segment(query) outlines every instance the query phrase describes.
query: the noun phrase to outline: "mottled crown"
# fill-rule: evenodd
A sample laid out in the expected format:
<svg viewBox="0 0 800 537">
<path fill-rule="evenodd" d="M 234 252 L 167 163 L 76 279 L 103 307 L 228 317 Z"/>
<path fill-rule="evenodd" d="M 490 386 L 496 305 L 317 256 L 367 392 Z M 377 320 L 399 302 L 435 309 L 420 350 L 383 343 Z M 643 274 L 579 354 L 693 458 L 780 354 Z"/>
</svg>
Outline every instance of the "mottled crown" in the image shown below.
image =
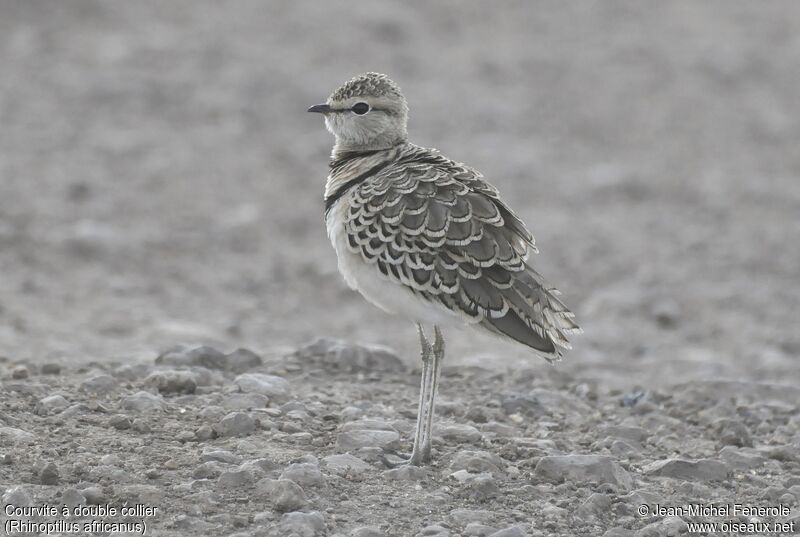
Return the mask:
<svg viewBox="0 0 800 537">
<path fill-rule="evenodd" d="M 397 84 L 383 74 L 373 72 L 369 72 L 364 74 L 357 76 L 346 82 L 331 95 L 330 100 L 335 101 L 343 101 L 355 97 L 365 97 L 369 96 L 376 97 L 395 96 L 403 98 L 401 91 Z"/>
</svg>

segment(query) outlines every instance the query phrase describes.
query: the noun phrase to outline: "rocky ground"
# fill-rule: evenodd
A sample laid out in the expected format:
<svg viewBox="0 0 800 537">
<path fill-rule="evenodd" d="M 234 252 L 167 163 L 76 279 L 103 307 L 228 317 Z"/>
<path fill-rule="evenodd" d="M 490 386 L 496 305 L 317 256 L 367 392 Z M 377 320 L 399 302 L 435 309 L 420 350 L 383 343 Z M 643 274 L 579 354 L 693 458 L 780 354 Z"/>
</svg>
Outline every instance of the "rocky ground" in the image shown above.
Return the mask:
<svg viewBox="0 0 800 537">
<path fill-rule="evenodd" d="M 798 515 L 800 247 L 800 99 L 800 2 L 711 0 L 585 2 L 446 0 L 427 2 L 139 0 L 135 2 L 0 0 L 0 495 L 5 505 L 149 505 L 159 512 L 144 518 L 150 535 L 390 536 L 443 535 L 680 535 L 697 516 L 668 512 L 637 513 L 641 504 L 680 508 L 691 502 L 736 502 L 751 506 L 788 506 L 790 521 Z M 400 84 L 410 104 L 410 137 L 481 170 L 529 225 L 542 252 L 531 261 L 561 292 L 585 330 L 563 362 L 552 368 L 526 350 L 472 333 L 445 331 L 448 351 L 437 416 L 436 462 L 430 468 L 391 470 L 384 463 L 408 453 L 418 390 L 417 339 L 412 325 L 375 310 L 341 281 L 323 223 L 323 187 L 332 140 L 317 116 L 304 113 L 350 76 L 370 70 L 386 72 Z"/>
<path fill-rule="evenodd" d="M 385 536 L 638 536 L 684 535 L 690 522 L 759 520 L 750 516 L 713 517 L 640 514 L 642 507 L 737 503 L 749 506 L 785 506 L 789 514 L 759 518 L 800 526 L 800 387 L 773 384 L 718 381 L 689 382 L 663 390 L 624 392 L 604 389 L 554 368 L 501 371 L 470 367 L 444 367 L 434 444 L 435 462 L 429 467 L 387 467 L 409 451 L 414 420 L 418 371 L 411 371 L 388 349 L 320 340 L 287 355 L 264 358 L 242 348 L 227 355 L 210 347 L 171 349 L 149 364 L 96 363 L 81 367 L 3 362 L 0 369 L 4 390 L 0 427 L 0 493 L 4 505 L 143 505 L 159 508 L 154 517 L 98 517 L 108 522 L 147 521 L 149 535 L 322 536 L 374 537 Z M 27 520 L 54 521 L 64 517 L 22 517 Z"/>
</svg>

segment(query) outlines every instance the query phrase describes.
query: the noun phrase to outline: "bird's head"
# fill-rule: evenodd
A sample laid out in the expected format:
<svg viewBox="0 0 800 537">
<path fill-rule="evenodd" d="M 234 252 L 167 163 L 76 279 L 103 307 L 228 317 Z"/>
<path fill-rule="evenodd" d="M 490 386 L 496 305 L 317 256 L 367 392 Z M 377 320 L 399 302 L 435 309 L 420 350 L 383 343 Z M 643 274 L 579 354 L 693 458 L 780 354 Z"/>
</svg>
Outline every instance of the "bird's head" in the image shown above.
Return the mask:
<svg viewBox="0 0 800 537">
<path fill-rule="evenodd" d="M 324 114 L 326 127 L 336 138 L 337 148 L 344 150 L 369 150 L 389 148 L 405 141 L 407 137 L 407 124 L 408 108 L 407 103 L 398 86 L 385 75 L 371 72 L 353 78 L 334 91 L 324 104 L 314 105 L 307 110 Z"/>
</svg>

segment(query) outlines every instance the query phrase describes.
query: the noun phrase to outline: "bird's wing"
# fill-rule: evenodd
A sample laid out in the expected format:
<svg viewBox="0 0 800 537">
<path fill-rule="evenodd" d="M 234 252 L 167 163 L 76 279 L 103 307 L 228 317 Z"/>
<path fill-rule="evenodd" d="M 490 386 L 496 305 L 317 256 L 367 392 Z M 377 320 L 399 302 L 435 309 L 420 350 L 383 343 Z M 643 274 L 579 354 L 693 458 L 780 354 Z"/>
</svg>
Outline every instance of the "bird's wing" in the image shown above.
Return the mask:
<svg viewBox="0 0 800 537">
<path fill-rule="evenodd" d="M 350 190 L 349 208 L 345 223 L 349 248 L 386 277 L 426 300 L 441 304 L 465 320 L 529 346 L 550 359 L 557 359 L 569 345 L 566 335 L 580 331 L 573 315 L 558 298 L 556 290 L 546 286 L 541 276 L 525 262 L 529 251 L 536 251 L 533 237 L 522 222 L 500 198 L 498 191 L 475 170 L 449 160 L 432 150 L 415 148 L 410 153 Z"/>
</svg>

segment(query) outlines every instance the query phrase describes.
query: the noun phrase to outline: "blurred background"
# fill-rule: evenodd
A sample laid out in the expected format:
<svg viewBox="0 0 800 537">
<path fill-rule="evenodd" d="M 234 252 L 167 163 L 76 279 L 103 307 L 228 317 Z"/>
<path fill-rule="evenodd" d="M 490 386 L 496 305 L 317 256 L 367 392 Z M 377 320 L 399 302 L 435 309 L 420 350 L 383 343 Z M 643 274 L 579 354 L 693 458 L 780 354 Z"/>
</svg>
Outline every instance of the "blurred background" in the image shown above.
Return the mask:
<svg viewBox="0 0 800 537">
<path fill-rule="evenodd" d="M 561 290 L 586 331 L 560 367 L 611 385 L 667 383 L 701 377 L 800 382 L 800 288 L 800 4 L 793 2 L 612 2 L 448 1 L 294 2 L 170 0 L 137 2 L 0 0 L 0 354 L 15 360 L 79 362 L 146 359 L 175 343 L 208 343 L 227 349 L 243 345 L 267 354 L 296 347 L 318 336 L 388 344 L 414 364 L 418 350 L 413 325 L 384 315 L 345 287 L 324 229 L 322 193 L 332 139 L 318 117 L 304 112 L 351 76 L 369 70 L 385 72 L 401 85 L 411 106 L 410 138 L 478 168 L 500 189 L 535 234 L 541 252 L 533 264 Z M 497 361 L 499 368 L 540 364 L 528 352 L 470 332 L 449 338 L 449 364 Z"/>
</svg>

